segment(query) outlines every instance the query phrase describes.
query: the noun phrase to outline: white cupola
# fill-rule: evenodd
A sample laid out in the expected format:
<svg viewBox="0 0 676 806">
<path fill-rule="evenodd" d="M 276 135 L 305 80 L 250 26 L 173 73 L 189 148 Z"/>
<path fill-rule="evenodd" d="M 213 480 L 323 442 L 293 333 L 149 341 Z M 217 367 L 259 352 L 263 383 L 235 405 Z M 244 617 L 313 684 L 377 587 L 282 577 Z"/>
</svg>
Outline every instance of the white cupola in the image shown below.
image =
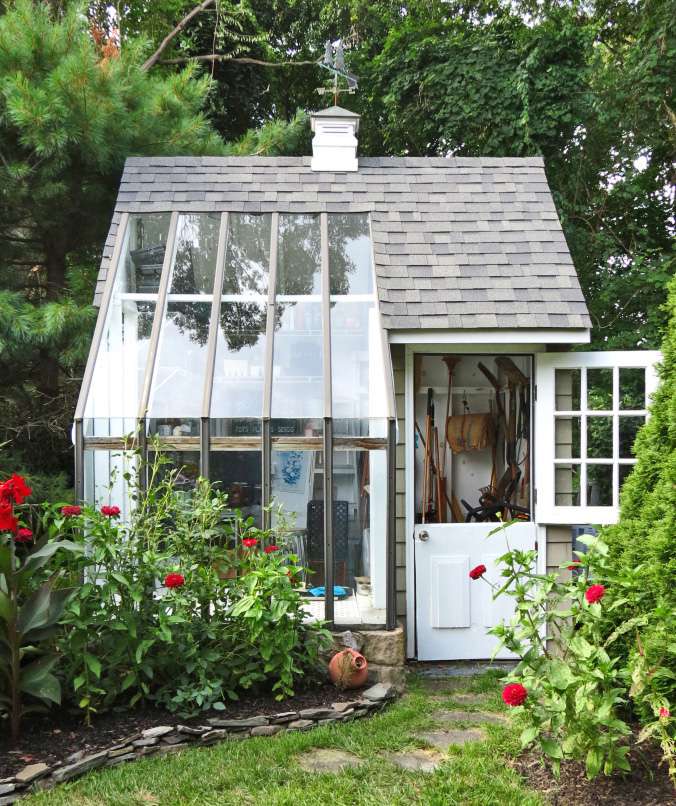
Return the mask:
<svg viewBox="0 0 676 806">
<path fill-rule="evenodd" d="M 313 132 L 311 169 L 318 171 L 358 171 L 357 147 L 358 143 L 356 136 L 359 126 L 360 116 L 350 111 L 337 106 L 331 107 L 311 114 L 311 128 Z"/>
</svg>

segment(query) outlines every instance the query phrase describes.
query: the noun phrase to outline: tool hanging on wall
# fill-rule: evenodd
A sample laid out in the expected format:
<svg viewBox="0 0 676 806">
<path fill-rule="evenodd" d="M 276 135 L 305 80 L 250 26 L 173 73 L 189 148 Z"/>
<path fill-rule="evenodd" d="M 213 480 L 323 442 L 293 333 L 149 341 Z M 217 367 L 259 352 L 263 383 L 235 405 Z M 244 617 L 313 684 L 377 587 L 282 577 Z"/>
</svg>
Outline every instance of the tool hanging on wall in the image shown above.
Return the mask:
<svg viewBox="0 0 676 806">
<path fill-rule="evenodd" d="M 432 442 L 434 411 L 433 396 L 433 392 L 432 388 L 428 388 L 427 397 L 427 403 L 425 425 L 424 450 L 423 488 L 422 497 L 422 522 L 426 523 L 430 520 L 434 520 L 434 496 L 433 471 L 433 453 Z"/>
<path fill-rule="evenodd" d="M 448 420 L 451 412 L 452 390 L 453 375 L 456 367 L 461 361 L 460 356 L 448 355 L 441 358 L 446 365 L 448 376 L 448 383 L 445 416 L 443 423 L 443 450 L 440 458 L 439 471 L 439 488 L 444 494 L 439 496 L 441 503 L 439 515 L 439 522 L 446 522 L 446 507 L 448 483 L 447 466 L 447 455 L 448 441 L 446 437 Z M 453 502 L 451 501 L 450 511 L 454 514 Z"/>
</svg>

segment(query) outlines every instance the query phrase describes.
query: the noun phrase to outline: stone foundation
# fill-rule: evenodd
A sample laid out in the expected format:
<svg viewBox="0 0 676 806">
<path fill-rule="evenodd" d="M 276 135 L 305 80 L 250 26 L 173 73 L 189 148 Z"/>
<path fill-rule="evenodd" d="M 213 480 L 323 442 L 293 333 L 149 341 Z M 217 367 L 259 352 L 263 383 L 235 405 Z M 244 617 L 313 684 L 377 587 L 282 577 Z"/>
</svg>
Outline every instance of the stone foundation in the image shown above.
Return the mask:
<svg viewBox="0 0 676 806">
<path fill-rule="evenodd" d="M 394 685 L 399 692 L 404 689 L 406 672 L 405 667 L 405 639 L 403 626 L 399 625 L 393 630 L 372 630 L 335 632 L 334 637 L 334 651 L 339 651 L 347 647 L 354 649 L 362 653 L 368 662 L 368 683 L 384 683 Z"/>
</svg>

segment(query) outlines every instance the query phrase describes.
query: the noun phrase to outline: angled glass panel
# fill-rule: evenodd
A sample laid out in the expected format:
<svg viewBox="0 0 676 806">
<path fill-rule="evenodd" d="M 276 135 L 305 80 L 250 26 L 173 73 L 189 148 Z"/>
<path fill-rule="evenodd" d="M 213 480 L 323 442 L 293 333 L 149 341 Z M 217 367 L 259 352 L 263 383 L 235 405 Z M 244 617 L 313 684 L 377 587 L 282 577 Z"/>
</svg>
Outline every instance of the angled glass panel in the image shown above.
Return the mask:
<svg viewBox="0 0 676 806">
<path fill-rule="evenodd" d="M 169 294 L 162 322 L 150 393 L 148 412 L 150 432 L 166 436 L 197 436 L 199 432 L 199 421 L 207 359 L 211 301 L 215 276 L 220 219 L 220 215 L 203 213 L 179 216 L 176 247 L 170 271 Z"/>
<path fill-rule="evenodd" d="M 228 235 L 223 290 L 223 295 L 252 296 L 267 297 L 269 276 L 269 259 L 271 214 L 260 215 L 241 213 L 230 213 L 228 223 Z"/>
<path fill-rule="evenodd" d="M 169 294 L 211 295 L 213 291 L 220 223 L 221 215 L 216 213 L 187 214 L 179 217 L 175 255 L 172 270 Z"/>
<path fill-rule="evenodd" d="M 279 216 L 279 225 L 276 292 L 278 297 L 281 295 L 304 296 L 321 294 L 321 263 L 320 259 L 321 243 L 319 215 L 290 215 L 284 214 Z"/>
<path fill-rule="evenodd" d="M 157 433 L 162 436 L 199 436 L 199 418 L 201 413 L 202 395 L 207 356 L 207 347 L 211 302 L 169 302 L 162 325 L 149 402 L 150 433 Z"/>
<path fill-rule="evenodd" d="M 368 295 L 373 294 L 373 276 L 372 253 L 368 214 L 329 214 L 328 221 L 330 283 L 330 294 L 335 295 Z"/>
<path fill-rule="evenodd" d="M 84 414 L 84 431 L 87 436 L 121 436 L 134 431 L 145 373 L 149 342 L 156 305 L 159 281 L 171 214 L 159 214 L 130 216 L 119 266 L 116 274 L 102 339 L 97 356 Z"/>
<path fill-rule="evenodd" d="M 170 218 L 170 213 L 131 215 L 129 225 L 129 244 L 123 260 L 124 276 L 122 280 L 126 292 L 133 293 L 156 294 L 158 291 L 165 251 Z"/>
<path fill-rule="evenodd" d="M 320 302 L 309 302 L 299 301 L 283 303 L 276 306 L 272 381 L 271 414 L 272 418 L 318 418 L 323 416 L 323 395 L 322 307 Z"/>
<path fill-rule="evenodd" d="M 255 302 L 222 302 L 218 325 L 216 354 L 210 415 L 212 419 L 262 417 L 264 363 L 265 355 L 267 306 L 265 301 Z"/>
<path fill-rule="evenodd" d="M 377 309 L 375 302 L 352 302 L 347 298 L 331 301 L 331 362 L 334 429 L 336 434 L 367 435 L 374 429 L 368 425 L 370 420 L 387 418 L 387 388 L 384 368 L 383 343 Z"/>
</svg>

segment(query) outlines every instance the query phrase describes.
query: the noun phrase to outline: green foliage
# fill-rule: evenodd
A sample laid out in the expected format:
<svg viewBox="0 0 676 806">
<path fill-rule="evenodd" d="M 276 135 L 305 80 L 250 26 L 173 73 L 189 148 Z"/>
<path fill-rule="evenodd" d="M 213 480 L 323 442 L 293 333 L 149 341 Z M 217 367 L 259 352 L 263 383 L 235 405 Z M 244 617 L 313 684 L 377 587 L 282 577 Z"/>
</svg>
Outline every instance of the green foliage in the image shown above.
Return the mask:
<svg viewBox="0 0 676 806">
<path fill-rule="evenodd" d="M 502 581 L 493 585 L 494 598 L 503 595 L 513 598 L 516 614 L 509 625 L 503 624 L 490 630 L 507 649 L 519 656 L 520 662 L 508 680 L 521 683 L 529 693 L 522 707 L 526 722 L 521 738 L 524 747 L 536 742 L 558 775 L 561 759 L 573 759 L 585 761 L 588 778 L 593 778 L 603 771 L 607 776 L 617 769 L 629 770 L 627 737 L 631 731 L 619 712 L 627 701 L 627 692 L 618 658 L 610 656 L 607 643 L 602 640 L 602 601 L 588 603 L 584 595 L 606 566 L 607 546 L 598 538 L 588 536 L 583 539 L 589 551 L 579 554 L 577 569 L 567 581 L 560 580 L 557 573 L 539 575 L 535 573 L 537 551 L 510 550 L 500 558 Z M 494 531 L 502 533 L 509 523 Z"/>
<path fill-rule="evenodd" d="M 202 112 L 212 85 L 206 76 L 199 77 L 194 66 L 166 75 L 141 70 L 149 46 L 139 41 L 127 43 L 120 53 L 113 41 L 95 40 L 79 3 L 67 3 L 62 13 L 54 4 L 17 0 L 0 17 L 0 314 L 0 371 L 6 380 L 0 395 L 0 441 L 10 441 L 21 464 L 33 471 L 57 473 L 70 465 L 69 425 L 95 317 L 91 304 L 97 268 L 125 158 L 134 154 L 219 154 L 224 146 Z"/>
<path fill-rule="evenodd" d="M 59 648 L 64 658 L 63 675 L 69 685 L 69 694 L 87 714 L 123 704 L 131 707 L 142 701 L 153 701 L 181 714 L 192 714 L 211 708 L 223 708 L 225 700 L 237 698 L 243 690 L 268 688 L 281 697 L 291 695 L 298 680 L 314 668 L 325 634 L 318 625 L 304 625 L 300 594 L 293 588 L 287 571 L 296 572 L 295 557 L 243 548 L 242 539 L 252 540 L 259 546 L 272 537 L 227 507 L 226 497 L 201 479 L 192 494 L 176 490 L 177 470 L 167 471 L 162 453 L 156 452 L 147 490 L 140 489 L 135 473 L 125 478 L 136 504 L 127 524 L 87 506 L 79 516 L 63 517 L 58 506 L 50 508 L 46 517 L 60 531 L 68 530 L 86 546 L 86 553 L 64 562 L 64 571 L 74 579 L 84 579 L 67 606 Z M 185 582 L 174 588 L 163 586 L 168 574 L 179 573 Z"/>
<path fill-rule="evenodd" d="M 0 531 L 0 715 L 8 716 L 12 740 L 16 742 L 19 738 L 22 717 L 28 713 L 44 710 L 45 706 L 61 702 L 61 685 L 54 671 L 60 659 L 54 651 L 54 640 L 67 601 L 72 591 L 62 586 L 62 575 L 53 573 L 47 566 L 58 552 L 75 552 L 79 549 L 72 541 L 62 540 L 54 529 L 47 529 L 34 541 L 20 542 L 20 537 L 10 531 Z M 30 514 L 27 506 L 16 508 L 14 515 L 22 529 L 28 529 Z"/>
</svg>

